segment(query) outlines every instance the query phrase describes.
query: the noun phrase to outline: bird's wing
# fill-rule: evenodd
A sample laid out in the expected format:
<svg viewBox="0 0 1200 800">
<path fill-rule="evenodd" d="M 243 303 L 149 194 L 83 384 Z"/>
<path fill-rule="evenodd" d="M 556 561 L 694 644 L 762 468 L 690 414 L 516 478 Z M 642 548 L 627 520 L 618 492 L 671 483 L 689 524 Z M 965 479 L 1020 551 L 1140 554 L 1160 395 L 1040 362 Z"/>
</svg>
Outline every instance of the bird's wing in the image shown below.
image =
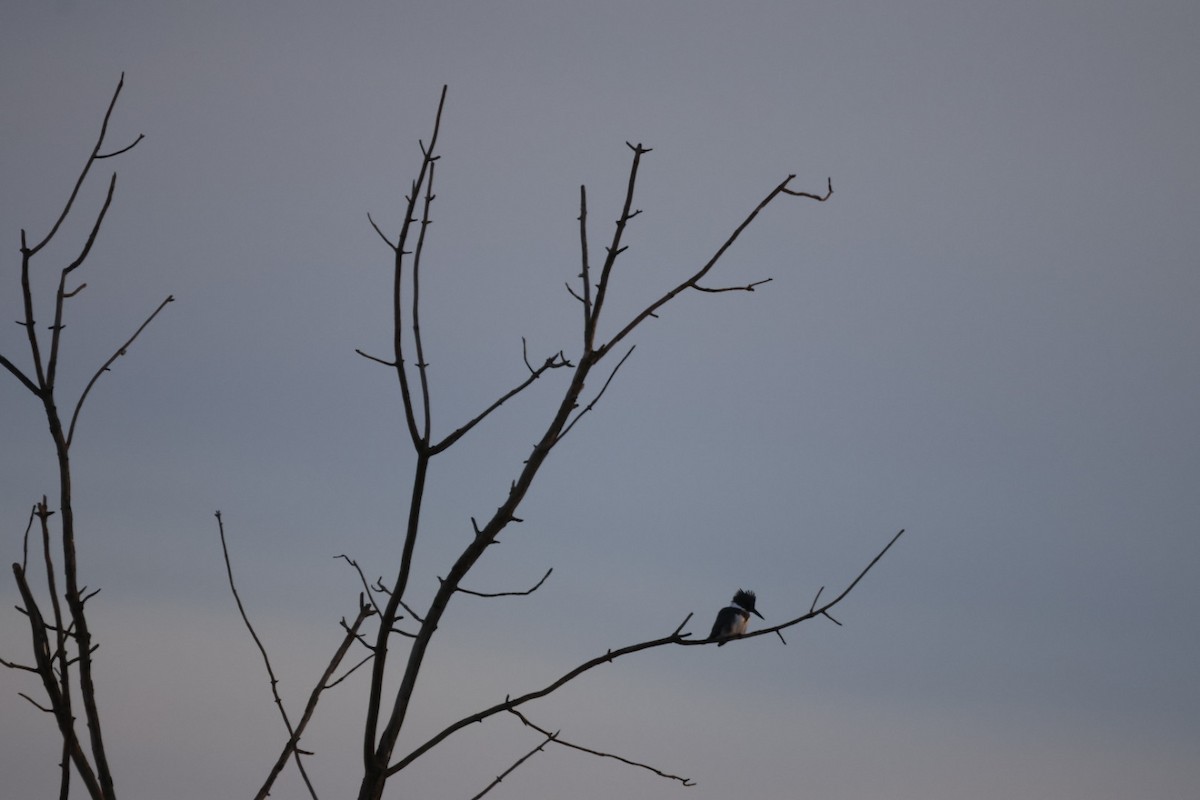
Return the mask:
<svg viewBox="0 0 1200 800">
<path fill-rule="evenodd" d="M 733 618 L 736 616 L 736 610 L 731 607 L 725 607 L 718 613 L 711 632 L 709 638 L 714 639 L 727 634 L 732 627 Z"/>
</svg>

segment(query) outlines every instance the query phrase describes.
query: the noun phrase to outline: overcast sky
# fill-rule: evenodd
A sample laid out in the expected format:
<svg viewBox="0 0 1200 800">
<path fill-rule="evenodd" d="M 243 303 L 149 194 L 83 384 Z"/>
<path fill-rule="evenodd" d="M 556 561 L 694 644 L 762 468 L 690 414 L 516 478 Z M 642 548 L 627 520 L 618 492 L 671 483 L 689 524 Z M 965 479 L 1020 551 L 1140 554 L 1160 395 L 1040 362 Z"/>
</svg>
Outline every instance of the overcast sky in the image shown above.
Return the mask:
<svg viewBox="0 0 1200 800">
<path fill-rule="evenodd" d="M 392 233 L 443 83 L 449 87 L 423 293 L 435 430 L 449 432 L 523 377 L 521 336 L 535 358 L 579 351 L 579 308 L 563 286 L 578 273 L 578 186 L 587 184 L 594 253 L 618 214 L 633 142 L 648 146 L 607 330 L 701 265 L 757 202 L 790 173 L 798 189 L 836 189 L 829 203 L 781 199 L 728 252 L 711 284 L 774 280 L 754 293 L 684 294 L 634 336 L 638 348 L 597 407 L 554 452 L 520 517 L 468 581 L 478 591 L 520 590 L 555 571 L 532 597 L 452 603 L 419 686 L 409 747 L 461 715 L 547 683 L 604 650 L 670 633 L 689 612 L 698 636 L 737 587 L 755 589 L 768 622 L 804 612 L 819 588 L 842 588 L 900 527 L 909 533 L 828 621 L 726 647 L 655 650 L 596 670 L 527 713 L 571 741 L 638 759 L 699 782 L 693 789 L 559 748 L 531 758 L 492 797 L 1163 800 L 1192 796 L 1200 780 L 1200 413 L 1200 47 L 1200 6 L 1193 2 L 665 2 L 83 3 L 64 0 L 0 9 L 0 353 L 28 366 L 20 319 L 19 230 L 44 236 L 69 192 L 122 70 L 127 82 L 109 132 L 114 148 L 146 134 L 134 151 L 100 165 L 59 245 L 38 256 L 41 321 L 58 271 L 84 238 L 111 168 L 119 173 L 116 201 L 66 314 L 61 406 L 167 294 L 173 302 L 88 397 L 73 449 L 82 582 L 104 590 L 91 604 L 105 732 L 122 797 L 201 800 L 252 796 L 285 738 L 256 652 L 226 588 L 213 511 L 223 511 L 246 605 L 274 656 L 284 698 L 298 710 L 355 608 L 358 577 L 333 555 L 355 556 L 371 576 L 394 575 L 412 462 L 393 374 L 353 353 L 389 349 L 389 254 L 367 223 L 368 212 Z M 565 384 L 553 375 L 434 463 L 411 601 L 426 603 L 471 526 L 496 508 Z M 0 373 L 0 550 L 17 561 L 30 504 L 57 491 L 51 442 L 33 396 Z M 469 798 L 537 742 L 514 720 L 496 719 L 465 732 L 410 771 L 407 796 Z M 40 687 L 11 671 L 0 676 L 0 795 L 51 797 L 59 751 L 50 719 L 17 695 Z M 356 787 L 364 681 L 351 679 L 325 700 L 306 745 L 322 797 L 347 797 Z M 29 643 L 11 578 L 0 584 L 0 656 L 27 661 Z M 302 796 L 290 771 L 273 796 Z"/>
</svg>

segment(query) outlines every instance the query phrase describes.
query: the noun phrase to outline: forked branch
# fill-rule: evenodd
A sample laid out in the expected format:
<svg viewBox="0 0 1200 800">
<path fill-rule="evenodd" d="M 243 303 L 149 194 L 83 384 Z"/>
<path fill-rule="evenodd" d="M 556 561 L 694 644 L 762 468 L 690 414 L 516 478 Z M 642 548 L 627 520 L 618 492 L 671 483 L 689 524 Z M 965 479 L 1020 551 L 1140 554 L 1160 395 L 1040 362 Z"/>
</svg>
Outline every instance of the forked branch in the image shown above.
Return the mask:
<svg viewBox="0 0 1200 800">
<path fill-rule="evenodd" d="M 717 250 L 711 258 L 688 278 L 650 304 L 635 316 L 606 343 L 597 347 L 597 353 L 604 354 L 631 333 L 648 318 L 656 316 L 656 312 L 684 290 L 699 288 L 699 283 L 713 268 L 731 246 L 735 243 L 742 233 L 769 204 L 781 194 L 807 198 L 822 202 L 827 201 L 832 194 L 831 178 L 828 191 L 824 196 L 789 189 L 788 185 L 796 175 L 789 175 L 758 204 Z M 743 289 L 750 290 L 766 281 L 759 281 Z"/>
<path fill-rule="evenodd" d="M 142 135 L 126 146 L 105 152 L 105 138 L 123 83 L 123 74 L 107 107 L 97 139 L 63 207 L 44 237 L 31 245 L 25 228 L 20 231 L 20 280 L 24 326 L 32 365 L 29 371 L 18 368 L 11 359 L 0 355 L 0 364 L 39 399 L 55 448 L 58 465 L 61 566 L 51 556 L 51 537 L 46 522 L 50 513 L 43 498 L 38 513 L 42 520 L 43 548 L 47 588 L 51 597 L 53 620 L 45 620 L 38 610 L 25 572 L 27 558 L 13 568 L 30 620 L 38 666 L 48 698 L 48 706 L 56 718 L 63 744 L 61 795 L 69 789 L 68 763 L 80 774 L 87 792 L 95 800 L 114 800 L 116 795 L 106 752 L 93 675 L 93 655 L 98 647 L 93 640 L 84 606 L 97 593 L 79 585 L 69 449 L 80 407 L 98 378 L 137 336 L 137 332 L 93 377 L 76 403 L 70 423 L 65 429 L 56 390 L 66 300 L 79 295 L 86 283 L 70 288 L 67 283 L 73 272 L 82 266 L 93 250 L 115 194 L 116 174 L 111 175 L 104 200 L 76 257 L 59 271 L 58 285 L 54 297 L 49 346 L 44 350 L 36 323 L 32 274 L 35 258 L 60 232 L 95 162 L 126 153 L 141 141 Z M 77 715 L 71 698 L 78 698 L 86 728 L 87 752 L 75 727 Z M 61 570 L 62 590 L 58 588 L 56 568 Z M 65 608 L 59 604 L 60 595 L 65 601 Z"/>
<path fill-rule="evenodd" d="M 641 762 L 636 761 L 614 754 L 592 749 L 564 740 L 555 734 L 553 742 L 564 747 L 598 757 L 612 759 L 628 765 L 644 769 L 660 777 L 680 782 L 684 786 L 689 787 L 694 786 L 695 782 L 687 778 L 669 773 Z M 550 732 L 532 722 L 520 712 L 515 709 L 509 709 L 510 713 L 518 717 L 524 725 L 533 729 L 549 737 Z"/>
<path fill-rule="evenodd" d="M 217 521 L 224 562 L 226 567 L 228 582 L 243 622 L 261 655 L 268 677 L 273 698 L 289 736 L 289 742 L 298 741 L 299 737 L 289 718 L 278 689 L 278 680 L 275 674 L 267 651 L 251 622 L 245 609 L 235 583 L 221 512 L 217 510 L 215 516 Z M 300 752 L 293 746 L 290 751 L 294 757 L 297 768 L 313 800 L 317 800 L 317 796 L 302 762 Z"/>
<path fill-rule="evenodd" d="M 102 374 L 109 371 L 112 364 L 120 357 L 125 355 L 128 349 L 142 332 L 165 307 L 169 303 L 174 301 L 173 295 L 169 295 L 149 316 L 137 329 L 133 334 L 97 371 L 89 381 L 79 398 L 75 406 L 68 429 L 66 440 L 68 448 L 72 442 L 76 424 L 81 408 L 92 388 Z"/>
<path fill-rule="evenodd" d="M 471 799 L 478 800 L 500 784 L 503 780 L 535 754 L 544 750 L 545 745 L 557 740 L 557 732 L 546 732 L 544 740 L 526 754 L 516 760 L 511 766 L 498 776 L 486 787 L 480 792 Z"/>
</svg>

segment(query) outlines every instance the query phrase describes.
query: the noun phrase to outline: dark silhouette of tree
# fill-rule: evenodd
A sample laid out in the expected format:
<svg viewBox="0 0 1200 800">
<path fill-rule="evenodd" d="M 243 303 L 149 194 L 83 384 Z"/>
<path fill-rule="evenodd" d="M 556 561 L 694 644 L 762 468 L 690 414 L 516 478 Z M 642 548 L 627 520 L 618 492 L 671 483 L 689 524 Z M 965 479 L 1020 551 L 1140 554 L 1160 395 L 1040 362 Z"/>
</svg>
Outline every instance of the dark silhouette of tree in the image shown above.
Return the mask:
<svg viewBox="0 0 1200 800">
<path fill-rule="evenodd" d="M 446 95 L 444 86 L 429 142 L 420 142 L 421 164 L 405 198 L 405 209 L 394 241 L 370 216 L 369 222 L 390 251 L 393 264 L 391 354 L 388 358 L 357 352 L 395 372 L 407 430 L 415 456 L 401 558 L 392 582 L 370 584 L 359 568 L 363 588 L 358 616 L 345 626 L 346 635 L 322 681 L 310 696 L 311 709 L 354 638 L 366 648 L 370 674 L 362 744 L 363 771 L 358 800 L 380 800 L 388 781 L 462 728 L 502 713 L 511 713 L 544 738 L 479 794 L 485 794 L 507 774 L 551 743 L 622 761 L 688 785 L 692 782 L 641 763 L 567 742 L 556 733 L 533 724 L 519 709 L 527 703 L 554 693 L 591 668 L 657 647 L 715 644 L 685 632 L 690 615 L 666 636 L 605 651 L 537 690 L 495 704 L 447 724 L 441 731 L 401 756 L 395 752 L 431 642 L 456 594 L 482 595 L 464 588 L 464 580 L 506 528 L 519 521 L 519 508 L 551 452 L 598 403 L 635 347 L 628 343 L 639 327 L 679 295 L 689 291 L 712 292 L 754 291 L 770 278 L 735 287 L 708 284 L 720 259 L 765 208 L 780 198 L 803 198 L 824 203 L 833 193 L 831 180 L 821 195 L 792 189 L 793 174 L 774 186 L 737 226 L 710 258 L 626 320 L 618 320 L 611 335 L 601 334 L 612 278 L 623 252 L 629 224 L 642 212 L 633 205 L 641 164 L 651 148 L 627 142 L 632 155 L 623 204 L 610 239 L 596 261 L 589 245 L 587 187 L 580 187 L 579 222 L 580 270 L 566 289 L 580 306 L 581 341 L 574 356 L 560 350 L 533 362 L 525 349 L 525 375 L 509 391 L 447 433 L 433 431 L 430 383 L 421 328 L 421 279 L 436 193 L 437 147 Z M 419 612 L 406 600 L 413 568 L 413 552 L 422 532 L 422 510 L 430 462 L 462 439 L 500 407 L 551 373 L 566 373 L 566 385 L 552 414 L 493 515 L 483 522 L 471 517 L 473 535 L 445 572 L 431 601 Z M 829 614 L 899 537 L 898 533 L 841 593 L 819 606 L 820 591 L 810 607 L 785 622 L 747 634 L 743 638 L 776 633 L 812 618 Z M 305 718 L 295 728 L 285 719 L 290 737 L 258 797 L 265 798 L 286 759 L 296 756 Z M 401 629 L 402 612 L 417 626 L 415 631 Z M 374 625 L 374 634 L 359 633 L 366 619 Z M 542 585 L 527 590 L 502 594 L 530 594 Z"/>
<path fill-rule="evenodd" d="M 904 532 L 897 533 L 843 590 L 822 604 L 819 590 L 808 609 L 798 610 L 786 621 L 731 638 L 695 638 L 687 629 L 691 614 L 662 637 L 605 650 L 535 690 L 503 700 L 445 724 L 440 731 L 403 753 L 396 750 L 430 646 L 456 594 L 484 597 L 533 594 L 551 576 L 549 570 L 536 585 L 521 591 L 486 593 L 467 588 L 464 581 L 505 529 L 520 520 L 521 506 L 552 451 L 599 403 L 634 350 L 633 336 L 643 324 L 683 293 L 753 292 L 771 278 L 738 285 L 713 283 L 719 260 L 769 204 L 792 198 L 825 203 L 833 193 L 831 180 L 821 194 L 793 189 L 791 174 L 769 190 L 710 257 L 628 317 L 609 321 L 609 294 L 631 224 L 642 212 L 633 204 L 640 171 L 650 147 L 627 143 L 632 156 L 623 202 L 610 237 L 598 253 L 590 245 L 587 188 L 579 187 L 580 267 L 566 290 L 579 306 L 580 338 L 569 356 L 566 348 L 534 359 L 524 347 L 524 372 L 508 391 L 451 430 L 433 429 L 430 380 L 421 324 L 421 281 L 436 195 L 437 147 L 446 95 L 444 86 L 428 143 L 420 142 L 421 164 L 409 187 L 394 239 L 368 214 L 368 221 L 387 247 L 392 266 L 392 342 L 388 357 L 358 353 L 394 372 L 414 459 L 407 514 L 400 529 L 401 552 L 392 579 L 370 581 L 353 557 L 340 555 L 356 572 L 362 587 L 353 619 L 342 619 L 344 634 L 298 717 L 290 714 L 277 690 L 278 681 L 268 653 L 251 622 L 237 587 L 222 514 L 215 513 L 229 584 L 244 623 L 260 651 L 287 737 L 256 797 L 266 798 L 289 760 L 294 762 L 312 798 L 317 797 L 304 762 L 303 736 L 324 693 L 363 668 L 366 698 L 362 723 L 360 800 L 380 800 L 389 781 L 463 728 L 501 714 L 513 715 L 538 736 L 535 746 L 479 792 L 480 797 L 546 746 L 555 745 L 618 761 L 689 786 L 692 781 L 633 759 L 574 743 L 528 719 L 524 706 L 558 691 L 592 668 L 650 649 L 712 645 L 769 635 L 821 616 L 836 622 L 831 613 Z M 55 718 L 63 743 L 60 799 L 68 797 L 73 769 L 93 799 L 114 800 L 113 780 L 101 733 L 91 656 L 96 646 L 84 609 L 94 593 L 81 586 L 75 554 L 76 527 L 71 505 L 70 446 L 82 404 L 99 378 L 173 298 L 169 296 L 95 374 L 76 401 L 66 426 L 59 412 L 56 381 L 65 304 L 87 286 L 67 284 L 89 254 L 114 195 L 116 175 L 79 256 L 61 270 L 48 343 L 35 326 L 35 297 L 29 280 L 34 258 L 57 235 L 94 163 L 127 152 L 143 138 L 112 152 L 103 151 L 108 124 L 123 84 L 123 75 L 110 103 L 96 144 L 50 233 L 31 247 L 21 231 L 21 282 L 30 366 L 23 369 L 1 354 L 0 363 L 42 403 L 59 463 L 58 537 L 49 521 L 55 513 L 44 496 L 29 516 L 23 558 L 12 566 L 31 634 L 32 663 L 2 660 L 3 665 L 38 676 L 46 699 L 23 697 Z M 471 536 L 440 577 L 434 596 L 419 608 L 410 591 L 416 545 L 423 534 L 422 513 L 430 464 L 517 396 L 555 374 L 562 377 L 561 396 L 491 517 L 471 520 Z M 43 587 L 36 592 L 30 581 L 29 541 L 40 535 Z M 86 736 L 77 729 L 75 698 L 83 704 Z M 63 555 L 61 567 L 53 557 L 56 543 Z M 356 647 L 362 655 L 344 667 Z"/>
<path fill-rule="evenodd" d="M 31 281 L 34 259 L 53 240 L 72 211 L 82 186 L 96 163 L 128 152 L 144 138 L 140 135 L 125 147 L 105 152 L 105 137 L 125 79 L 123 73 L 106 110 L 98 137 L 61 212 L 44 237 L 31 245 L 24 228 L 20 235 L 20 277 L 24 315 L 19 324 L 25 328 L 31 365 L 24 370 L 0 353 L 0 363 L 41 403 L 53 443 L 58 464 L 58 522 L 57 541 L 49 519 L 55 514 L 45 496 L 34 505 L 26 530 L 23 559 L 11 566 L 30 628 L 33 664 L 0 660 L 5 666 L 38 675 L 46 695 L 44 703 L 23 694 L 34 705 L 53 716 L 62 738 L 60 797 L 67 798 L 73 765 L 91 798 L 113 800 L 115 793 L 97 706 L 92 656 L 97 646 L 87 619 L 86 604 L 100 589 L 89 591 L 81 584 L 76 553 L 77 527 L 73 510 L 70 450 L 82 406 L 94 385 L 173 298 L 169 295 L 91 377 L 66 420 L 59 411 L 58 372 L 66 303 L 80 294 L 88 284 L 68 285 L 91 252 L 115 194 L 117 175 L 111 174 L 105 199 L 77 256 L 60 270 L 48 343 L 35 324 L 37 304 Z M 40 539 L 45 593 L 41 604 L 30 580 L 29 540 L 35 524 Z M 75 699 L 82 703 L 87 732 L 84 736 L 77 728 Z M 55 544 L 62 557 L 61 566 L 55 567 Z M 49 601 L 49 616 L 42 608 Z"/>
</svg>

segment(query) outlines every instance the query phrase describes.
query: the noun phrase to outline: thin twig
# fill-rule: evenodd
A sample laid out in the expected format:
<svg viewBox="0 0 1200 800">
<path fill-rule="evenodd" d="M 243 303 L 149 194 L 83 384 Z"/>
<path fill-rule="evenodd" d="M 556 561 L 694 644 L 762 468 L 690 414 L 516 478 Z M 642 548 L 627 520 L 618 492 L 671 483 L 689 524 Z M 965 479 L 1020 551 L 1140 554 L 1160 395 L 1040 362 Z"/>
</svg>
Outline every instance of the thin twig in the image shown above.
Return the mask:
<svg viewBox="0 0 1200 800">
<path fill-rule="evenodd" d="M 117 176 L 113 173 L 105 199 L 81 252 L 71 264 L 61 270 L 59 284 L 56 294 L 54 322 L 51 326 L 51 347 L 46 369 L 46 385 L 50 387 L 54 386 L 61 341 L 61 333 L 64 328 L 63 317 L 65 300 L 69 295 L 65 287 L 67 276 L 85 261 L 95 242 L 114 196 Z"/>
<path fill-rule="evenodd" d="M 299 765 L 299 741 L 314 713 L 320 697 L 324 691 L 344 679 L 369 658 L 365 659 L 336 681 L 331 681 L 332 676 L 340 664 L 352 643 L 358 636 L 358 631 L 364 621 L 375 613 L 368 604 L 363 603 L 361 594 L 359 600 L 359 610 L 354 622 L 347 626 L 346 633 L 318 682 L 313 688 L 300 719 L 272 768 L 265 782 L 256 795 L 254 800 L 264 800 L 269 796 L 271 788 L 289 758 L 294 755 Z"/>
<path fill-rule="evenodd" d="M 556 744 L 595 756 L 613 759 L 628 765 L 644 769 L 664 778 L 677 781 L 688 787 L 696 785 L 694 781 L 684 777 L 668 773 L 644 763 L 636 761 L 614 754 L 596 750 L 566 741 L 555 735 L 554 740 Z M 523 724 L 549 737 L 549 731 L 535 724 L 520 712 L 515 709 L 508 710 L 520 719 Z"/>
<path fill-rule="evenodd" d="M 543 577 L 534 586 L 527 590 L 491 593 L 483 593 L 465 589 L 460 586 L 456 587 L 457 592 L 484 598 L 491 598 L 507 596 L 526 596 L 531 594 L 543 585 L 554 569 L 550 567 Z"/>
<path fill-rule="evenodd" d="M 230 588 L 244 623 L 261 655 L 269 678 L 272 695 L 290 737 L 294 739 L 298 738 L 277 689 L 278 680 L 274 672 L 266 649 L 249 619 L 235 584 L 223 523 L 222 513 L 218 510 L 214 513 L 218 522 L 220 539 Z M 312 799 L 317 800 L 317 796 L 302 762 L 300 751 L 293 749 L 295 762 Z"/>
<path fill-rule="evenodd" d="M 357 562 L 345 554 L 341 554 L 333 558 L 338 559 L 344 559 L 357 572 L 371 607 L 376 614 L 380 611 L 375 600 L 370 586 L 362 570 Z"/>
<path fill-rule="evenodd" d="M 327 689 L 333 688 L 345 680 L 369 660 L 374 657 L 373 653 L 366 656 L 349 669 L 340 677 L 330 681 L 323 687 Z M 361 635 L 357 635 L 356 638 L 361 638 Z"/>
<path fill-rule="evenodd" d="M 502 780 L 509 775 L 526 761 L 538 752 L 543 750 L 545 745 L 555 740 L 557 736 L 557 732 L 553 733 L 546 732 L 546 737 L 543 741 L 530 751 L 518 759 L 506 770 L 498 776 L 484 789 L 472 798 L 472 800 L 478 800 L 485 795 L 492 789 L 501 783 Z"/>
<path fill-rule="evenodd" d="M 393 361 L 388 361 L 369 354 L 360 349 L 356 348 L 355 352 L 361 356 L 370 360 L 392 368 L 397 367 L 397 363 Z"/>
<path fill-rule="evenodd" d="M 391 242 L 375 222 L 370 213 L 368 212 L 367 216 L 371 225 L 379 236 L 391 250 L 395 251 L 398 247 Z"/>
<path fill-rule="evenodd" d="M 127 350 L 142 332 L 159 313 L 164 309 L 166 305 L 174 301 L 173 295 L 169 295 L 139 327 L 133 334 L 100 368 L 93 376 L 78 399 L 69 424 L 66 442 L 69 449 L 72 441 L 76 423 L 81 409 L 86 398 L 94 385 L 103 373 L 107 372 L 116 359 L 126 354 Z"/>
<path fill-rule="evenodd" d="M 130 145 L 115 153 L 101 156 L 99 151 L 103 145 L 109 122 L 123 87 L 124 79 L 124 72 L 122 72 L 118 83 L 105 113 L 98 138 L 92 152 L 89 156 L 60 215 L 47 234 L 38 244 L 24 251 L 31 256 L 35 254 L 49 243 L 69 214 L 74 202 L 93 163 L 97 160 L 126 152 L 142 140 L 141 135 Z"/>
<path fill-rule="evenodd" d="M 754 292 L 756 287 L 772 281 L 772 277 L 767 279 L 758 280 L 744 286 L 735 286 L 716 288 L 710 288 L 695 284 L 691 287 L 699 291 L 709 293 L 719 293 L 735 291 Z"/>
<path fill-rule="evenodd" d="M 788 189 L 788 184 L 795 176 L 790 174 L 764 198 L 735 229 L 709 260 L 693 274 L 671 290 L 664 294 L 629 321 L 625 326 L 604 345 L 597 347 L 597 351 L 602 354 L 610 349 L 633 331 L 646 319 L 656 315 L 657 310 L 687 289 L 696 287 L 699 281 L 705 277 L 757 216 L 764 209 L 780 194 L 805 197 L 823 202 L 829 196 L 821 197 Z"/>
<path fill-rule="evenodd" d="M 567 424 L 558 437 L 558 441 L 565 437 L 584 415 L 592 411 L 603 395 L 621 367 L 632 354 L 637 345 L 633 345 L 614 367 L 600 390 L 592 400 L 588 403 L 586 407 L 579 411 L 571 421 Z"/>
<path fill-rule="evenodd" d="M 819 202 L 825 202 L 832 196 L 833 192 L 831 177 L 827 179 L 827 192 L 823 195 L 818 195 L 811 193 L 784 188 L 783 192 L 788 195 L 807 198 L 815 200 Z M 789 180 L 796 176 L 792 175 Z"/>
<path fill-rule="evenodd" d="M 565 357 L 561 351 L 555 354 L 546 358 L 542 365 L 536 369 L 530 368 L 530 374 L 518 385 L 500 397 L 476 416 L 449 434 L 439 442 L 429 446 L 430 455 L 435 455 L 444 451 L 450 447 L 472 429 L 508 401 L 529 387 L 545 373 L 550 370 L 573 366 Z M 526 357 L 525 362 L 526 366 L 531 367 Z"/>
</svg>

